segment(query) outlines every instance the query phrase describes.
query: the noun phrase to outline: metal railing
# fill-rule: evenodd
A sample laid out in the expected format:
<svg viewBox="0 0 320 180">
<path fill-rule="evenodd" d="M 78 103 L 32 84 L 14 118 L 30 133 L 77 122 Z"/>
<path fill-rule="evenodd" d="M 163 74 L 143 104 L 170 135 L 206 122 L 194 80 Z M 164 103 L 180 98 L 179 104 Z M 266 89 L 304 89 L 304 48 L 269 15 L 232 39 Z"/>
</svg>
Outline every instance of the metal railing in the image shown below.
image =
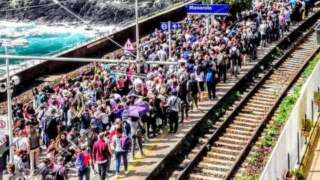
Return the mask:
<svg viewBox="0 0 320 180">
<path fill-rule="evenodd" d="M 95 42 L 106 37 L 123 30 L 133 25 L 134 25 L 133 19 L 130 20 L 123 23 L 119 23 L 119 25 L 111 30 L 105 33 L 97 33 L 97 36 L 91 40 L 78 43 L 74 46 L 71 48 L 63 48 L 62 51 L 54 52 L 57 54 L 53 54 L 51 53 L 47 55 L 52 55 L 55 57 L 57 57 L 63 54 Z M 145 21 L 161 14 L 167 13 L 167 12 L 177 8 L 179 8 L 186 5 L 187 4 L 195 2 L 197 2 L 200 0 L 183 0 L 181 1 L 176 3 L 171 6 L 165 8 L 158 11 L 155 11 L 147 15 L 139 17 L 139 23 Z M 40 64 L 44 62 L 43 60 L 36 60 L 36 59 L 32 61 L 23 62 L 19 64 L 15 64 L 14 66 L 10 66 L 10 75 L 13 75 L 23 71 L 27 69 Z M 0 66 L 0 78 L 2 78 L 6 75 L 3 73 L 2 75 L 1 70 L 1 64 Z"/>
</svg>

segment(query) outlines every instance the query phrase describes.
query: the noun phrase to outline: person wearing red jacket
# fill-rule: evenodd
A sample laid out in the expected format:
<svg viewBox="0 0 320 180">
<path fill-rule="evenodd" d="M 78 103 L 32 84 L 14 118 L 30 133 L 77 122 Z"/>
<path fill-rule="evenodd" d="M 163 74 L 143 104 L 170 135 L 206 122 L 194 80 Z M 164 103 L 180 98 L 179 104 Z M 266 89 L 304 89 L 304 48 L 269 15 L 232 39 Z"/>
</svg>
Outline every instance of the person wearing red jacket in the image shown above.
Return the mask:
<svg viewBox="0 0 320 180">
<path fill-rule="evenodd" d="M 96 165 L 97 163 L 98 168 L 98 172 L 100 177 L 100 180 L 105 180 L 108 169 L 108 165 L 111 158 L 111 154 L 107 143 L 106 143 L 104 139 L 105 133 L 100 133 L 98 137 L 98 140 L 94 143 L 93 150 L 92 155 L 93 153 L 93 160 Z"/>
<path fill-rule="evenodd" d="M 78 150 L 77 156 L 75 164 L 78 171 L 78 179 L 81 180 L 85 179 L 86 180 L 90 180 L 90 172 L 91 158 L 92 160 L 90 153 L 87 152 L 86 147 L 87 146 L 81 145 L 80 146 Z M 93 169 L 94 171 L 94 166 Z"/>
</svg>

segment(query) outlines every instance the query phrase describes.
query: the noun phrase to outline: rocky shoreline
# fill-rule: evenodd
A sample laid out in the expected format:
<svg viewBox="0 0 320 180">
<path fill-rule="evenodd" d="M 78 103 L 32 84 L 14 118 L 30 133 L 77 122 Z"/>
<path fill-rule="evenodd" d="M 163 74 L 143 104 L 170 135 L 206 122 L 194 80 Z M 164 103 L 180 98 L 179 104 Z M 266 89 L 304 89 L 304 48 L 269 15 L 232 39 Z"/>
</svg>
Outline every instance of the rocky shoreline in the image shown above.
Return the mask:
<svg viewBox="0 0 320 180">
<path fill-rule="evenodd" d="M 127 22 L 131 20 L 135 17 L 134 4 L 134 0 L 58 0 L 64 5 L 73 12 L 91 23 L 104 25 L 117 24 Z M 0 20 L 34 21 L 37 21 L 41 23 L 74 22 L 77 20 L 58 5 L 54 3 L 54 0 L 8 0 L 6 1 L 0 1 Z M 140 16 L 144 16 L 156 11 L 166 8 L 175 3 L 181 2 L 186 0 L 139 0 L 139 4 Z"/>
</svg>

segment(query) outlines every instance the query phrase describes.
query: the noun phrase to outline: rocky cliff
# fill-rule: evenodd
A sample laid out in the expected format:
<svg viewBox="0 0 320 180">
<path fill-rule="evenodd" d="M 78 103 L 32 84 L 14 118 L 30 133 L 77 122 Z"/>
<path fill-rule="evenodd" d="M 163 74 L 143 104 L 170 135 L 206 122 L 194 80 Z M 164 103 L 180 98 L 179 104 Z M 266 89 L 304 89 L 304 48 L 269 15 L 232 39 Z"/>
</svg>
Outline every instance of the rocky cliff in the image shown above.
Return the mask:
<svg viewBox="0 0 320 180">
<path fill-rule="evenodd" d="M 76 14 L 86 20 L 96 24 L 113 24 L 127 21 L 133 19 L 135 14 L 134 7 L 134 0 L 60 0 L 58 1 Z M 0 19 L 29 20 L 34 20 L 42 22 L 75 22 L 76 19 L 54 2 L 58 0 L 0 0 Z M 139 15 L 141 16 L 149 14 L 153 12 L 158 11 L 173 4 L 184 0 L 139 0 Z"/>
</svg>

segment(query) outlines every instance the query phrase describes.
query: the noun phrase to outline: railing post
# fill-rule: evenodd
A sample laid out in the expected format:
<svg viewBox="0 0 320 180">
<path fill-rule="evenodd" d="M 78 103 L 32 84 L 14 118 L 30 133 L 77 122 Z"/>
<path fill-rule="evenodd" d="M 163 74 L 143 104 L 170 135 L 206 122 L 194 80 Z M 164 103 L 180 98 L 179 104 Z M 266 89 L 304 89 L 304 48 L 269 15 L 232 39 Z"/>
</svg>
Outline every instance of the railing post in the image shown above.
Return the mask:
<svg viewBox="0 0 320 180">
<path fill-rule="evenodd" d="M 304 128 L 305 132 L 307 129 L 306 128 L 307 118 L 307 114 L 305 113 L 304 121 L 305 121 Z M 305 135 L 305 144 L 307 144 L 308 140 L 308 139 Z"/>
<path fill-rule="evenodd" d="M 288 158 L 287 161 L 288 165 L 287 163 L 288 167 L 288 170 L 290 170 L 290 153 L 288 153 L 287 158 Z"/>
<path fill-rule="evenodd" d="M 314 102 L 312 99 L 311 104 L 311 121 L 313 125 L 314 111 Z"/>
<path fill-rule="evenodd" d="M 298 160 L 298 164 L 300 164 L 300 141 L 299 130 L 297 133 L 297 152 Z"/>
</svg>

